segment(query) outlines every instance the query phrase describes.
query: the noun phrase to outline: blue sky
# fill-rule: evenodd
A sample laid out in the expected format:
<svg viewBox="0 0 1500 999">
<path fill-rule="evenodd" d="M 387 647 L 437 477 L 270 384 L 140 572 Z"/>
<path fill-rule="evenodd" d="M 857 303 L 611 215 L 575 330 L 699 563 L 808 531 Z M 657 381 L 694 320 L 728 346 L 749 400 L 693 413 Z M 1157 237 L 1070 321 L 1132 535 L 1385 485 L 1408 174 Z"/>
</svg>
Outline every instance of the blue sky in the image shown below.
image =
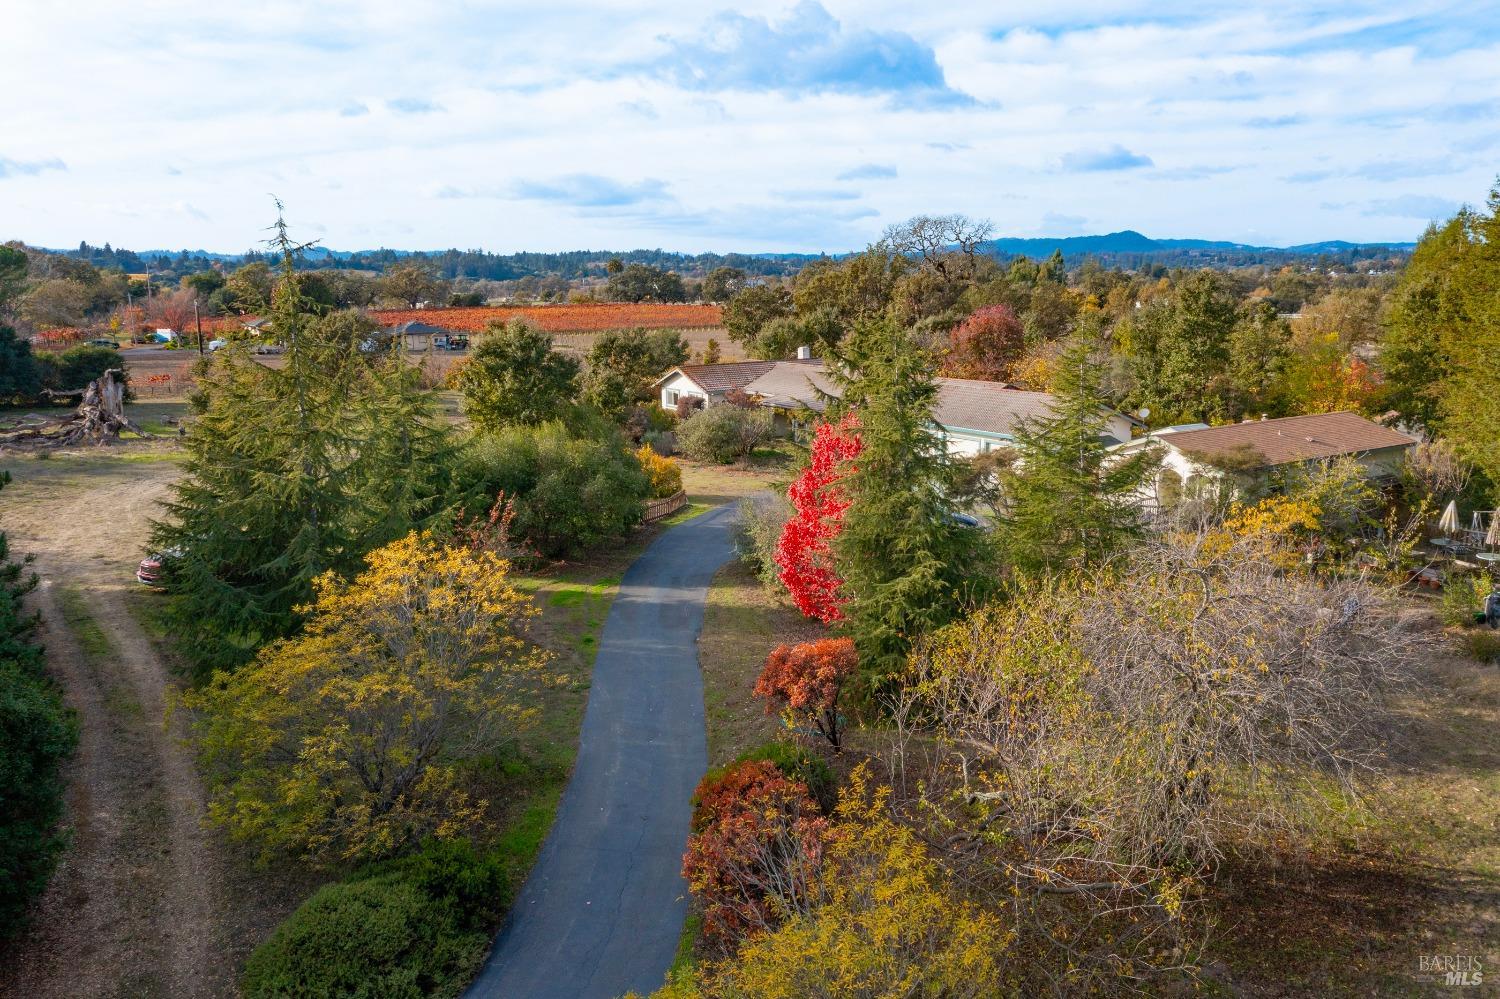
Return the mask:
<svg viewBox="0 0 1500 999">
<path fill-rule="evenodd" d="M 297 232 L 336 248 L 464 246 L 494 250 L 661 247 L 691 251 L 845 250 L 866 245 L 887 225 L 922 211 L 990 217 L 1004 235 L 1068 235 L 1133 228 L 1154 236 L 1217 238 L 1278 245 L 1323 239 L 1408 240 L 1464 202 L 1481 203 L 1500 169 L 1500 5 L 1489 3 L 1242 3 L 1104 0 L 1054 4 L 801 1 L 720 7 L 698 3 L 415 3 L 393 0 L 219 4 L 74 0 L 68 4 L 28 2 L 8 11 L 0 43 L 0 87 L 9 96 L 0 133 L 0 240 L 242 250 L 260 238 L 279 195 Z"/>
</svg>

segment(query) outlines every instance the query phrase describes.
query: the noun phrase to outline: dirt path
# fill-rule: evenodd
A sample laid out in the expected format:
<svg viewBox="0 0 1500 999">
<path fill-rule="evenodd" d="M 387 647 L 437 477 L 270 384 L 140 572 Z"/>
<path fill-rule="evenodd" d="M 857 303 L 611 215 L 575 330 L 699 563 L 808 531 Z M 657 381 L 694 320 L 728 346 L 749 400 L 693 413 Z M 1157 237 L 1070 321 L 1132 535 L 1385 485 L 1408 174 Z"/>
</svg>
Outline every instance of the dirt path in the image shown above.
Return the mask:
<svg viewBox="0 0 1500 999">
<path fill-rule="evenodd" d="M 36 914 L 33 928 L 0 966 L 0 994 L 23 996 L 207 996 L 231 992 L 235 962 L 224 959 L 226 927 L 223 865 L 202 823 L 203 793 L 179 726 L 166 724 L 170 679 L 153 645 L 130 611 L 133 571 L 160 503 L 180 469 L 171 461 L 130 461 L 114 456 L 66 456 L 11 465 L 17 481 L 0 496 L 0 519 L 16 553 L 35 553 L 42 582 L 37 594 L 49 664 L 80 717 L 81 740 L 69 773 L 68 812 L 73 840 Z"/>
</svg>

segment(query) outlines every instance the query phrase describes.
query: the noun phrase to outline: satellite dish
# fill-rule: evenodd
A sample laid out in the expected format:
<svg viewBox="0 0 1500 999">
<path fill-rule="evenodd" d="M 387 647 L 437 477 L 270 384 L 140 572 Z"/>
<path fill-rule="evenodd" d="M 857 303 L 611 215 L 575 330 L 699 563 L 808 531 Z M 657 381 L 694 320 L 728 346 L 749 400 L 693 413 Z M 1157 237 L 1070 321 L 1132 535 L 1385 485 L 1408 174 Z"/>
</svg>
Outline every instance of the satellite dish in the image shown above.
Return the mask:
<svg viewBox="0 0 1500 999">
<path fill-rule="evenodd" d="M 1149 419 L 1151 411 L 1148 407 L 1141 407 L 1138 411 L 1138 416 L 1142 421 Z"/>
</svg>

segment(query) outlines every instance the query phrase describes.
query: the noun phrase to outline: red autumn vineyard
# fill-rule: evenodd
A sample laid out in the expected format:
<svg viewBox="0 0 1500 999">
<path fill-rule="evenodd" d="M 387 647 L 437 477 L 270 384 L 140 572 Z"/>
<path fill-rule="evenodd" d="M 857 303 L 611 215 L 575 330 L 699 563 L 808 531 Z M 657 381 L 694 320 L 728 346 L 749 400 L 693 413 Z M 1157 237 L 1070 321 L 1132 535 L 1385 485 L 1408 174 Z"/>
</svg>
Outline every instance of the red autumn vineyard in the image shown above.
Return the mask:
<svg viewBox="0 0 1500 999">
<path fill-rule="evenodd" d="M 386 327 L 410 321 L 419 321 L 457 331 L 479 332 L 491 321 L 525 318 L 550 333 L 590 332 L 629 328 L 706 328 L 721 325 L 721 309 L 715 305 L 669 304 L 590 303 L 544 306 L 455 307 L 412 310 L 371 310 L 370 316 Z"/>
</svg>

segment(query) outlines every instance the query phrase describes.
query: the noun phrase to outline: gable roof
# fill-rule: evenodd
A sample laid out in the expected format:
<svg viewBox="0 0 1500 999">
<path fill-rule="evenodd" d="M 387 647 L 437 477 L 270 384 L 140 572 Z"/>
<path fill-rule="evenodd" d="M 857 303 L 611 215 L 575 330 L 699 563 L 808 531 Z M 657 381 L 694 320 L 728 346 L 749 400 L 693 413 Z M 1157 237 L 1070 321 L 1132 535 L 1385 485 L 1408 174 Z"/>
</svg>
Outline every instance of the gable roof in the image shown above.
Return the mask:
<svg viewBox="0 0 1500 999">
<path fill-rule="evenodd" d="M 938 389 L 934 412 L 936 422 L 948 428 L 959 428 L 999 435 L 1011 435 L 1022 420 L 1051 416 L 1055 397 L 1048 393 L 1016 389 L 1004 384 L 979 380 L 938 377 L 936 381 Z"/>
<path fill-rule="evenodd" d="M 675 373 L 681 373 L 707 392 L 719 392 L 744 387 L 756 378 L 772 369 L 779 362 L 773 361 L 744 361 L 712 364 L 682 365 L 669 371 L 658 383 L 665 380 Z"/>
<path fill-rule="evenodd" d="M 743 386 L 744 391 L 760 396 L 766 404 L 784 408 L 806 408 L 821 412 L 826 407 L 821 393 L 837 396 L 838 390 L 822 363 L 803 360 L 774 362 L 770 369 Z"/>
<path fill-rule="evenodd" d="M 821 393 L 837 396 L 838 390 L 820 359 L 732 362 L 709 365 L 683 365 L 671 370 L 658 381 L 658 385 L 680 372 L 709 394 L 737 388 L 760 397 L 763 404 L 781 408 L 806 408 L 818 411 L 825 409 Z M 1020 390 L 1000 382 L 940 377 L 935 379 L 938 391 L 933 414 L 935 422 L 947 429 L 967 430 L 999 436 L 1010 436 L 1021 421 L 1050 415 L 1055 397 L 1049 393 Z"/>
<path fill-rule="evenodd" d="M 1216 455 L 1239 450 L 1254 450 L 1270 466 L 1368 452 L 1388 448 L 1410 446 L 1416 442 L 1414 438 L 1351 412 L 1336 412 L 1247 422 L 1203 429 L 1179 430 L 1168 435 L 1152 436 L 1180 451 Z"/>
<path fill-rule="evenodd" d="M 453 332 L 448 329 L 419 321 L 413 320 L 389 328 L 386 332 L 396 334 L 414 334 L 418 335 L 448 333 Z"/>
</svg>

